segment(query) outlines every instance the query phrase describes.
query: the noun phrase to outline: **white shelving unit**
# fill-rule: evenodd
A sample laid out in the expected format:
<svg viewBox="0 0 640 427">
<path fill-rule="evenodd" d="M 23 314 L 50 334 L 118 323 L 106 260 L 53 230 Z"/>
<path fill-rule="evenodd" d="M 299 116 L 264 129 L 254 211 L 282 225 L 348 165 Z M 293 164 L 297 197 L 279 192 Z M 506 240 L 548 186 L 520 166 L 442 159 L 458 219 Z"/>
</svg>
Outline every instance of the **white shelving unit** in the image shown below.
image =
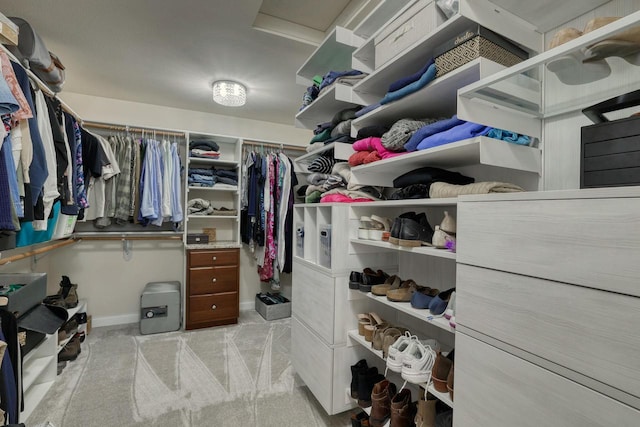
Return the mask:
<svg viewBox="0 0 640 427">
<path fill-rule="evenodd" d="M 394 251 L 407 252 L 417 254 L 427 255 L 429 256 L 456 260 L 456 254 L 445 249 L 439 249 L 432 247 L 425 246 L 417 247 L 405 247 L 396 245 L 383 241 L 358 239 L 350 239 L 351 244 L 368 246 L 385 249 L 385 250 Z"/>
<path fill-rule="evenodd" d="M 486 165 L 537 174 L 541 174 L 542 157 L 541 150 L 534 147 L 522 146 L 486 137 L 477 137 L 447 144 L 429 149 L 422 150 L 352 168 L 352 178 L 355 182 L 392 187 L 394 178 L 415 169 L 426 166 L 448 168 L 472 165 Z"/>
<path fill-rule="evenodd" d="M 78 313 L 87 311 L 87 300 L 81 299 L 76 307 L 67 310 L 68 314 L 68 319 L 70 319 Z M 73 334 L 64 340 L 59 343 L 57 347 L 57 353 L 59 353 L 73 337 Z"/>
<path fill-rule="evenodd" d="M 240 181 L 240 169 L 242 140 L 234 137 L 196 133 L 188 133 L 187 141 L 202 140 L 213 141 L 219 145 L 220 159 L 211 159 L 187 156 L 186 168 L 188 177 L 188 168 L 210 168 L 236 171 L 238 178 L 238 186 L 221 183 L 217 183 L 210 187 L 190 185 L 185 178 L 185 187 L 186 201 L 196 198 L 200 198 L 210 201 L 214 208 L 225 207 L 229 209 L 236 209 L 239 213 Z M 227 215 L 199 215 L 189 214 L 185 210 L 185 244 L 187 249 L 198 249 L 217 248 L 240 247 L 240 233 L 238 215 L 231 216 Z M 204 228 L 216 228 L 216 241 L 204 245 L 200 244 L 194 245 L 186 243 L 186 237 L 188 233 L 202 233 Z"/>
<path fill-rule="evenodd" d="M 441 316 L 435 316 L 430 313 L 429 310 L 422 310 L 413 308 L 409 302 L 394 302 L 390 301 L 384 296 L 377 296 L 371 293 L 367 293 L 367 297 L 376 301 L 377 303 L 389 306 L 396 310 L 400 311 L 420 320 L 452 333 L 456 330 L 450 326 L 448 320 Z"/>
<path fill-rule="evenodd" d="M 334 114 L 340 110 L 356 106 L 356 103 L 337 99 L 337 92 L 340 91 L 343 93 L 351 91 L 351 87 L 343 84 L 336 83 L 324 92 L 309 105 L 295 115 L 295 126 L 302 128 L 313 129 L 318 124 L 330 120 Z M 345 99 L 351 96 L 342 94 Z"/>
</svg>

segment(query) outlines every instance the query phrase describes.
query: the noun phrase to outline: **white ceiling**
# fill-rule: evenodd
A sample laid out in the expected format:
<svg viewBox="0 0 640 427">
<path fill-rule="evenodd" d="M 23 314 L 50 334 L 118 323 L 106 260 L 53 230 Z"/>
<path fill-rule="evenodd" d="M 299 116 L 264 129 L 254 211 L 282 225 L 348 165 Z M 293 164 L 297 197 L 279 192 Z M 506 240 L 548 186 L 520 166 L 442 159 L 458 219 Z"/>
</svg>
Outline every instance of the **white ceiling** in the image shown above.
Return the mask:
<svg viewBox="0 0 640 427">
<path fill-rule="evenodd" d="M 262 0 L 104 0 L 0 0 L 0 11 L 7 16 L 16 16 L 26 19 L 42 37 L 50 50 L 58 55 L 66 67 L 67 78 L 61 97 L 65 91 L 287 124 L 292 124 L 306 88 L 295 84 L 295 73 L 316 47 L 309 44 L 253 29 L 252 25 L 262 5 Z M 343 13 L 350 0 L 269 0 L 264 4 L 268 12 L 283 20 L 310 27 L 318 16 L 314 31 L 335 21 L 337 17 L 330 15 Z M 212 102 L 211 83 L 220 79 L 237 80 L 248 87 L 248 102 L 243 108 L 220 107 Z"/>
</svg>

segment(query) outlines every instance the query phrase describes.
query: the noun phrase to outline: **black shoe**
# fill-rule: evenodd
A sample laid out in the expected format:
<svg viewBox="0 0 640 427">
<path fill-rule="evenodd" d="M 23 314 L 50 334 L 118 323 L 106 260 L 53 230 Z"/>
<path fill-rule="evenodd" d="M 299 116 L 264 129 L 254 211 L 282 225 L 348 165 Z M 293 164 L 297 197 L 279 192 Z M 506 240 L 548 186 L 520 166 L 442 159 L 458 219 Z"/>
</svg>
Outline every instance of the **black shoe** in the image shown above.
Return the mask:
<svg viewBox="0 0 640 427">
<path fill-rule="evenodd" d="M 402 223 L 402 219 L 407 218 L 417 220 L 418 216 L 415 212 L 407 212 L 402 214 L 395 218 L 390 231 L 390 235 L 389 242 L 392 244 L 399 245 L 399 238 L 401 230 Z"/>
<path fill-rule="evenodd" d="M 426 219 L 426 215 L 422 213 L 417 216 L 416 219 L 403 218 L 401 221 L 401 227 L 398 240 L 398 245 L 406 247 L 418 247 L 423 245 L 432 246 L 433 230 Z"/>
<path fill-rule="evenodd" d="M 87 316 L 86 312 L 80 312 L 75 315 L 77 320 L 78 324 L 86 324 L 87 322 Z"/>
<path fill-rule="evenodd" d="M 363 292 L 371 292 L 371 287 L 374 285 L 384 284 L 389 275 L 381 270 L 374 272 L 370 269 L 365 269 L 362 276 L 362 282 L 359 287 L 359 290 Z"/>
<path fill-rule="evenodd" d="M 366 371 L 359 373 L 358 380 L 358 405 L 362 408 L 367 408 L 371 406 L 371 395 L 374 385 L 380 381 L 384 380 L 384 375 L 378 373 L 377 367 L 369 367 Z"/>
<path fill-rule="evenodd" d="M 349 289 L 351 289 L 358 290 L 360 285 L 362 282 L 362 278 L 363 274 L 361 272 L 355 271 L 351 271 L 349 279 Z"/>
<path fill-rule="evenodd" d="M 352 378 L 350 388 L 352 398 L 357 399 L 358 397 L 358 382 L 360 373 L 366 373 L 368 367 L 366 359 L 362 359 L 355 364 L 351 366 Z"/>
</svg>

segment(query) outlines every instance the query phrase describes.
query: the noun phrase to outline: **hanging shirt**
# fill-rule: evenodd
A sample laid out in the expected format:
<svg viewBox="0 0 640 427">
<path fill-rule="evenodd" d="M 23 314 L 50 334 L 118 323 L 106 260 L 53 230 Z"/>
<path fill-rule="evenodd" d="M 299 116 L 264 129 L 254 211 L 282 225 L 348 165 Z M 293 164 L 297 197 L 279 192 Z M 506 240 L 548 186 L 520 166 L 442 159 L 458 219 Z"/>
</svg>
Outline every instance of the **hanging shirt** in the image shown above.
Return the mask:
<svg viewBox="0 0 640 427">
<path fill-rule="evenodd" d="M 180 177 L 181 165 L 180 158 L 178 154 L 178 148 L 177 143 L 173 142 L 170 147 L 172 163 L 171 174 L 171 220 L 175 225 L 183 220 L 181 189 L 181 175 Z"/>
<path fill-rule="evenodd" d="M 163 167 L 162 180 L 162 202 L 161 207 L 163 218 L 171 218 L 172 210 L 171 199 L 172 193 L 171 189 L 172 173 L 172 156 L 169 141 L 163 140 L 161 143 L 161 151 Z"/>
<path fill-rule="evenodd" d="M 118 224 L 122 224 L 127 223 L 130 217 L 131 193 L 132 164 L 131 162 L 133 140 L 128 136 L 124 138 L 119 138 L 121 151 L 118 161 L 119 165 L 121 165 L 121 172 L 117 181 L 115 218 Z"/>
</svg>

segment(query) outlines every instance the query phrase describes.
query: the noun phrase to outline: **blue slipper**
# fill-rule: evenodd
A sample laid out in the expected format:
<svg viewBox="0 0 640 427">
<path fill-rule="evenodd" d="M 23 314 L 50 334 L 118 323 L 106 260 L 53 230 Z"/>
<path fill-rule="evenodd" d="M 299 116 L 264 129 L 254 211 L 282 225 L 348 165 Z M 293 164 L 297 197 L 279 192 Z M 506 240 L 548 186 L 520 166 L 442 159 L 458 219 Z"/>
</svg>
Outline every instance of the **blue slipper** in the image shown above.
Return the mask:
<svg viewBox="0 0 640 427">
<path fill-rule="evenodd" d="M 442 315 L 445 311 L 448 305 L 451 295 L 455 290 L 455 288 L 452 288 L 445 291 L 441 292 L 436 296 L 432 300 L 429 305 L 429 309 L 432 315 Z"/>
<path fill-rule="evenodd" d="M 418 289 L 412 294 L 411 299 L 411 306 L 417 309 L 428 309 L 430 304 L 433 299 L 439 292 L 439 290 L 434 288 L 434 289 L 427 287 L 418 287 Z"/>
</svg>

